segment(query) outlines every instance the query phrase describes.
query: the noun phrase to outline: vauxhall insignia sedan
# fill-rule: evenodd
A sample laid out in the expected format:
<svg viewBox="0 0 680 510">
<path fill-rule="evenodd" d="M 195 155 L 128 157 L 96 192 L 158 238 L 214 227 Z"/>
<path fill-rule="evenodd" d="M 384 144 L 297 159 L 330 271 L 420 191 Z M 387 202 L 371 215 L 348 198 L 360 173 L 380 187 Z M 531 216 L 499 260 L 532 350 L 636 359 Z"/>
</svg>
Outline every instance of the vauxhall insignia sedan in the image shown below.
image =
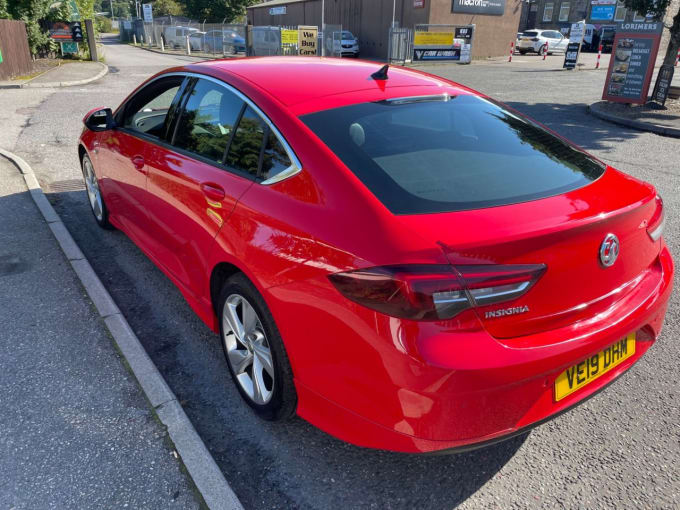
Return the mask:
<svg viewBox="0 0 680 510">
<path fill-rule="evenodd" d="M 404 452 L 460 451 L 520 434 L 597 393 L 637 362 L 659 337 L 672 287 L 673 261 L 663 238 L 664 209 L 654 187 L 616 170 L 524 115 L 464 86 L 423 72 L 366 62 L 310 57 L 268 57 L 192 64 L 163 71 L 143 83 L 114 111 L 105 107 L 87 113 L 78 149 L 88 197 L 98 225 L 121 230 L 175 283 L 190 306 L 220 338 L 230 373 L 244 401 L 264 420 L 284 420 L 296 414 L 333 436 L 360 446 Z"/>
</svg>

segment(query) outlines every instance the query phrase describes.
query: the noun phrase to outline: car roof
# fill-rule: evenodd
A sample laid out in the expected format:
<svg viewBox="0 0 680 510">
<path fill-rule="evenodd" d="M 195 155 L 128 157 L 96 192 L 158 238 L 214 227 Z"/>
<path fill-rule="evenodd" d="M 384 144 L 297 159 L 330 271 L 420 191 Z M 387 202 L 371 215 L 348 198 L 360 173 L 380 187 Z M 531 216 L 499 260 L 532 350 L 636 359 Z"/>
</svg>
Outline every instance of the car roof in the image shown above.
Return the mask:
<svg viewBox="0 0 680 510">
<path fill-rule="evenodd" d="M 444 79 L 418 71 L 397 66 L 390 66 L 388 70 L 388 80 L 375 80 L 370 76 L 385 65 L 381 63 L 333 58 L 285 56 L 281 57 L 257 57 L 210 61 L 187 65 L 183 70 L 207 74 L 234 84 L 235 77 L 245 81 L 289 108 L 297 115 L 353 103 L 416 95 L 455 94 L 472 94 L 472 90 Z"/>
</svg>

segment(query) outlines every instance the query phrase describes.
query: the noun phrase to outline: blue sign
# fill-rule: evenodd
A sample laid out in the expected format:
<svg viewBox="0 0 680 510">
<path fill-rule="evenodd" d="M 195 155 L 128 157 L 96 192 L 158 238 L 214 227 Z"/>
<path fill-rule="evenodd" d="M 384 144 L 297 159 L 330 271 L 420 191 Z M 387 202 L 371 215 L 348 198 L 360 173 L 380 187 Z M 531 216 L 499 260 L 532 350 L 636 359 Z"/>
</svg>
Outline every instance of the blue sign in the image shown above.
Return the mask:
<svg viewBox="0 0 680 510">
<path fill-rule="evenodd" d="M 590 20 L 595 21 L 613 21 L 615 12 L 616 5 L 591 5 L 591 13 Z"/>
</svg>

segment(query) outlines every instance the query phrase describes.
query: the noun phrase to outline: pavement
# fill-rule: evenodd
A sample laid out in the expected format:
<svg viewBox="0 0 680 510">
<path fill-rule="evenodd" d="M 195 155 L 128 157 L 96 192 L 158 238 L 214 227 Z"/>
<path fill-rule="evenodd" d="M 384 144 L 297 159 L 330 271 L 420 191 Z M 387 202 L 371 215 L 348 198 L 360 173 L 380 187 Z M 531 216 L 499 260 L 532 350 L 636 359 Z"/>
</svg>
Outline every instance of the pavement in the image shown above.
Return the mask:
<svg viewBox="0 0 680 510">
<path fill-rule="evenodd" d="M 629 127 L 662 135 L 680 138 L 680 101 L 668 99 L 664 109 L 655 109 L 645 105 L 629 105 L 604 101 L 599 101 L 589 105 L 590 113 L 602 119 Z"/>
<path fill-rule="evenodd" d="M 0 323 L 2 327 L 0 346 L 0 433 L 0 498 L 6 508 L 200 508 L 200 502 L 165 431 L 114 346 L 105 326 L 97 314 L 31 197 L 19 170 L 5 158 L 0 157 L 0 291 Z"/>
<path fill-rule="evenodd" d="M 100 62 L 83 61 L 79 62 L 65 63 L 54 67 L 36 77 L 25 79 L 0 81 L 0 89 L 27 88 L 49 88 L 82 85 L 98 80 L 108 72 L 108 67 L 104 64 Z"/>
<path fill-rule="evenodd" d="M 252 509 L 289 508 L 485 508 L 675 508 L 680 498 L 680 408 L 678 404 L 677 361 L 680 357 L 680 293 L 673 294 L 661 340 L 627 374 L 595 398 L 526 435 L 484 449 L 453 456 L 426 457 L 367 450 L 337 441 L 298 418 L 282 425 L 259 421 L 242 401 L 231 380 L 217 336 L 201 323 L 169 280 L 119 231 L 103 231 L 94 224 L 82 187 L 75 146 L 84 112 L 96 106 L 115 106 L 142 80 L 164 68 L 196 60 L 190 57 L 161 55 L 105 40 L 110 74 L 84 87 L 5 91 L 0 94 L 0 144 L 28 160 L 58 213 L 179 401 L 245 508 Z M 680 141 L 603 121 L 589 114 L 586 107 L 601 96 L 606 72 L 553 72 L 558 63 L 514 62 L 510 64 L 434 65 L 418 67 L 460 82 L 503 101 L 572 140 L 607 163 L 655 185 L 665 200 L 667 216 L 666 239 L 677 260 L 680 248 L 680 172 L 676 163 Z"/>
</svg>

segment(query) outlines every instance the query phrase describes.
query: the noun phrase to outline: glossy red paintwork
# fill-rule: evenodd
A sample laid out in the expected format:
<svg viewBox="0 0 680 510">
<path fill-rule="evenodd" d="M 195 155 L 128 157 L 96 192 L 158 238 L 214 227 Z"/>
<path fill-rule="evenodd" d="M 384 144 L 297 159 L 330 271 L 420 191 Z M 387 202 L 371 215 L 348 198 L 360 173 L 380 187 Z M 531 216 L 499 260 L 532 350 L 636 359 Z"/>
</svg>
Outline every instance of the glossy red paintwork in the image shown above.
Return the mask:
<svg viewBox="0 0 680 510">
<path fill-rule="evenodd" d="M 505 436 L 554 415 L 598 391 L 637 361 L 653 343 L 660 332 L 672 285 L 673 261 L 663 241 L 653 242 L 647 234 L 646 225 L 656 212 L 654 188 L 610 168 L 592 184 L 565 194 L 520 204 L 463 212 L 410 216 L 393 216 L 314 134 L 297 118 L 304 113 L 360 102 L 435 93 L 477 94 L 463 86 L 423 73 L 391 67 L 387 83 L 368 79 L 378 64 L 327 59 L 284 57 L 209 62 L 168 70 L 209 75 L 227 82 L 254 101 L 282 132 L 304 167 L 296 176 L 270 186 L 257 184 L 117 130 L 93 133 L 85 129 L 80 142 L 92 159 L 114 224 L 126 232 L 178 286 L 189 303 L 207 324 L 218 331 L 211 293 L 211 276 L 221 263 L 240 269 L 259 288 L 278 325 L 292 365 L 299 400 L 298 414 L 327 432 L 357 445 L 409 452 L 423 452 L 464 446 Z M 341 295 L 326 277 L 331 273 L 378 265 L 401 264 L 442 264 L 455 263 L 544 263 L 548 271 L 518 303 L 531 305 L 530 313 L 485 320 L 483 310 L 468 310 L 447 321 L 417 322 L 389 317 L 360 306 Z M 647 340 L 638 342 L 636 354 L 611 372 L 557 403 L 553 400 L 553 383 L 559 373 L 633 331 L 644 329 Z M 622 252 L 615 266 L 605 269 L 598 264 L 598 251 L 605 234 L 611 231 L 619 236 Z M 135 168 L 134 158 L 144 158 L 142 168 Z M 221 188 L 226 194 L 222 200 L 213 188 Z"/>
</svg>

